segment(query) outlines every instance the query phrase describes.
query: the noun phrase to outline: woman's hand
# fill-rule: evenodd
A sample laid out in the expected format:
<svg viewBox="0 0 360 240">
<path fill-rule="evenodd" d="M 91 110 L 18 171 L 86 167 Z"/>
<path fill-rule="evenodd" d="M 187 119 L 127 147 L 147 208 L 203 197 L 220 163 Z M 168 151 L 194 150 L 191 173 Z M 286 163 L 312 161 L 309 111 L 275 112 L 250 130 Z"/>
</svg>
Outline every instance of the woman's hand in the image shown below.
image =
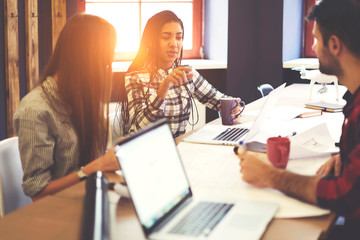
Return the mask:
<svg viewBox="0 0 360 240">
<path fill-rule="evenodd" d="M 115 154 L 114 147 L 111 147 L 104 155 L 96 160 L 97 161 L 99 162 L 100 166 L 98 170 L 103 171 L 116 171 L 121 169 L 119 162 Z"/>
<path fill-rule="evenodd" d="M 104 171 L 102 172 L 110 171 L 114 171 L 121 170 L 121 168 L 119 164 L 119 162 L 115 154 L 114 147 L 111 147 L 104 155 L 98 158 L 84 166 L 82 170 L 85 174 L 89 176 L 97 171 Z"/>
<path fill-rule="evenodd" d="M 321 176 L 325 176 L 329 175 L 332 170 L 334 171 L 334 176 L 338 177 L 340 174 L 342 164 L 341 161 L 340 154 L 336 154 L 336 155 L 331 156 L 331 158 L 326 162 L 317 170 L 316 174 Z"/>
<path fill-rule="evenodd" d="M 89 163 L 82 168 L 82 170 L 85 174 L 89 176 L 97 171 L 116 171 L 121 169 L 117 158 L 114 151 L 114 148 L 112 147 L 101 157 Z M 58 179 L 50 181 L 43 191 L 36 195 L 37 196 L 32 197 L 33 201 L 37 200 L 49 194 L 53 194 L 70 186 L 80 181 L 76 170 L 74 172 Z"/>
<path fill-rule="evenodd" d="M 159 96 L 163 99 L 165 99 L 168 91 L 172 86 L 180 86 L 184 84 L 190 79 L 193 77 L 193 73 L 191 72 L 191 68 L 189 67 L 180 66 L 173 70 L 161 83 L 157 92 Z"/>
<path fill-rule="evenodd" d="M 238 104 L 232 109 L 231 113 L 231 117 L 234 118 L 233 121 L 234 124 L 236 124 L 240 122 L 240 114 L 244 111 L 245 107 L 245 103 L 243 100 L 242 102 L 240 98 L 237 98 L 236 101 Z"/>
</svg>

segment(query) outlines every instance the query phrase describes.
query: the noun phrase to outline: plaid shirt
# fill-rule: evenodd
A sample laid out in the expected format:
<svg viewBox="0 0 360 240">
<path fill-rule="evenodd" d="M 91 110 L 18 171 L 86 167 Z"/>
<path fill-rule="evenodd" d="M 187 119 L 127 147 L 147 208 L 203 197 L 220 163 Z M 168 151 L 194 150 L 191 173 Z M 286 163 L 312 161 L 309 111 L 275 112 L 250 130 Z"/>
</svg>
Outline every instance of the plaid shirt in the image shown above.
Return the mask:
<svg viewBox="0 0 360 240">
<path fill-rule="evenodd" d="M 360 220 L 360 87 L 352 96 L 350 92 L 348 92 L 343 96 L 347 103 L 343 110 L 345 117 L 342 129 L 342 135 L 340 141 L 340 152 L 342 164 L 342 171 L 340 177 L 335 177 L 331 175 L 325 177 L 320 180 L 317 187 L 317 198 L 319 206 L 337 211 L 337 212 L 354 220 Z"/>
<path fill-rule="evenodd" d="M 179 86 L 174 86 L 169 89 L 165 101 L 157 95 L 157 91 L 162 81 L 173 71 L 174 67 L 168 71 L 160 69 L 155 73 L 152 81 L 150 83 L 150 74 L 146 70 L 133 72 L 126 75 L 125 80 L 128 102 L 129 113 L 131 120 L 131 127 L 130 131 L 135 131 L 143 128 L 153 122 L 161 118 L 166 117 L 174 137 L 178 136 L 185 133 L 185 129 L 189 119 L 191 110 L 192 97 L 205 105 L 209 108 L 217 111 L 217 106 L 220 102 L 220 98 L 226 96 L 217 90 L 210 84 L 192 67 L 193 78 L 188 80 L 186 84 Z"/>
</svg>

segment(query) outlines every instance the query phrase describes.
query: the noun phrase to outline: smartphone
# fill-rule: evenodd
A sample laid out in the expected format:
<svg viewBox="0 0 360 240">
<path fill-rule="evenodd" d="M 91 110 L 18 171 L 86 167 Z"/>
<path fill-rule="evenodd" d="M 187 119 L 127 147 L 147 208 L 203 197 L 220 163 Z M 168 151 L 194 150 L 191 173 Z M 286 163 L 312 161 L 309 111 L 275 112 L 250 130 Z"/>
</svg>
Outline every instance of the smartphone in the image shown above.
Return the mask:
<svg viewBox="0 0 360 240">
<path fill-rule="evenodd" d="M 266 144 L 260 142 L 254 141 L 253 142 L 249 142 L 245 144 L 247 149 L 248 150 L 258 152 L 266 152 Z"/>
</svg>

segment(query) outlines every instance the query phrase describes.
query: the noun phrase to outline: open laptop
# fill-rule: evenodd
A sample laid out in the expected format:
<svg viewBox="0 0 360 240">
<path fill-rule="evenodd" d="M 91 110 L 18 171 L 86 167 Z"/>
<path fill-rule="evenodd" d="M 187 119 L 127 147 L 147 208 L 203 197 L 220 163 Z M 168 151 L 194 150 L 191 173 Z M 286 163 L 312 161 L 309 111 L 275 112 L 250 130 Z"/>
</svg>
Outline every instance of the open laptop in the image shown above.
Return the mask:
<svg viewBox="0 0 360 240">
<path fill-rule="evenodd" d="M 277 204 L 271 203 L 250 201 L 228 202 L 216 202 L 209 199 L 202 201 L 194 197 L 169 127 L 164 119 L 156 123 L 132 136 L 117 143 L 115 147 L 115 153 L 121 165 L 122 171 L 136 212 L 144 233 L 148 239 L 221 239 L 260 239 L 267 225 L 272 218 L 277 208 Z"/>
<path fill-rule="evenodd" d="M 265 102 L 252 126 L 249 128 L 245 128 L 237 126 L 210 125 L 206 125 L 197 131 L 190 135 L 184 138 L 184 141 L 196 143 L 214 144 L 231 145 L 238 145 L 240 140 L 247 143 L 260 131 L 265 121 L 274 107 L 281 93 L 285 87 L 286 83 L 284 83 L 269 93 L 266 98 Z"/>
</svg>

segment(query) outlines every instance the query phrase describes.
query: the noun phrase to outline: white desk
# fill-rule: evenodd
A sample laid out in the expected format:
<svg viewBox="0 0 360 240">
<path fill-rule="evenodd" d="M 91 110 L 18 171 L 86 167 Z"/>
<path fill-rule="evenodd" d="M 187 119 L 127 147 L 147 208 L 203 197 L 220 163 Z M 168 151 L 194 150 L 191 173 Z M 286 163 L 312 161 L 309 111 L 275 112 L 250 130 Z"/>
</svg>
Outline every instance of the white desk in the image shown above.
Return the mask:
<svg viewBox="0 0 360 240">
<path fill-rule="evenodd" d="M 36 202 L 14 212 L 0 219 L 0 233 L 1 239 L 79 239 L 81 228 L 81 222 L 83 198 L 85 191 L 85 182 L 81 182 L 54 195 L 46 197 Z M 273 219 L 264 234 L 262 239 L 295 240 L 325 238 L 327 232 L 335 219 L 336 215 L 332 213 L 329 215 L 316 217 L 295 219 Z M 110 213 L 111 231 L 112 239 L 121 239 L 132 240 L 145 239 L 134 211 L 129 200 L 123 198 L 119 199 L 114 193 L 110 193 Z M 306 101 L 300 97 L 295 97 L 291 92 L 299 92 L 306 90 L 306 86 L 299 85 L 295 85 L 287 88 L 279 103 L 282 104 L 284 99 L 287 103 L 294 101 L 294 104 L 301 105 L 301 101 Z M 247 105 L 247 110 L 258 109 L 261 105 L 263 99 Z M 212 124 L 219 124 L 220 120 L 216 120 Z M 181 141 L 183 136 L 176 140 Z M 115 181 L 119 180 L 115 176 Z"/>
<path fill-rule="evenodd" d="M 287 196 L 278 191 L 271 189 L 261 189 L 253 187 L 243 182 L 239 171 L 238 158 L 233 154 L 232 147 L 220 145 L 215 145 L 184 143 L 179 143 L 179 149 L 182 159 L 195 195 L 211 198 L 224 198 L 234 200 L 251 200 L 275 202 L 279 204 L 279 209 L 275 216 L 279 218 L 307 217 L 328 214 L 328 212 L 315 206 L 308 204 Z M 327 125 L 333 139 L 337 142 L 340 137 L 343 115 L 342 113 L 323 113 L 322 116 L 307 118 L 299 118 L 277 122 L 269 120 L 263 128 L 270 128 L 275 135 L 282 133 L 290 133 L 295 130 L 298 134 L 320 124 Z M 276 105 L 280 105 L 303 107 L 307 101 L 307 95 L 302 93 L 307 91 L 308 85 L 302 84 L 295 84 L 285 88 Z M 287 169 L 300 174 L 313 175 L 316 171 L 329 157 L 330 153 L 325 156 L 319 156 L 312 158 L 290 160 Z M 262 106 L 264 98 L 248 105 L 241 119 L 242 123 L 255 119 L 253 115 L 245 115 L 249 112 Z M 220 118 L 211 123 L 214 124 L 220 124 Z M 341 88 L 344 93 L 347 89 Z"/>
</svg>

